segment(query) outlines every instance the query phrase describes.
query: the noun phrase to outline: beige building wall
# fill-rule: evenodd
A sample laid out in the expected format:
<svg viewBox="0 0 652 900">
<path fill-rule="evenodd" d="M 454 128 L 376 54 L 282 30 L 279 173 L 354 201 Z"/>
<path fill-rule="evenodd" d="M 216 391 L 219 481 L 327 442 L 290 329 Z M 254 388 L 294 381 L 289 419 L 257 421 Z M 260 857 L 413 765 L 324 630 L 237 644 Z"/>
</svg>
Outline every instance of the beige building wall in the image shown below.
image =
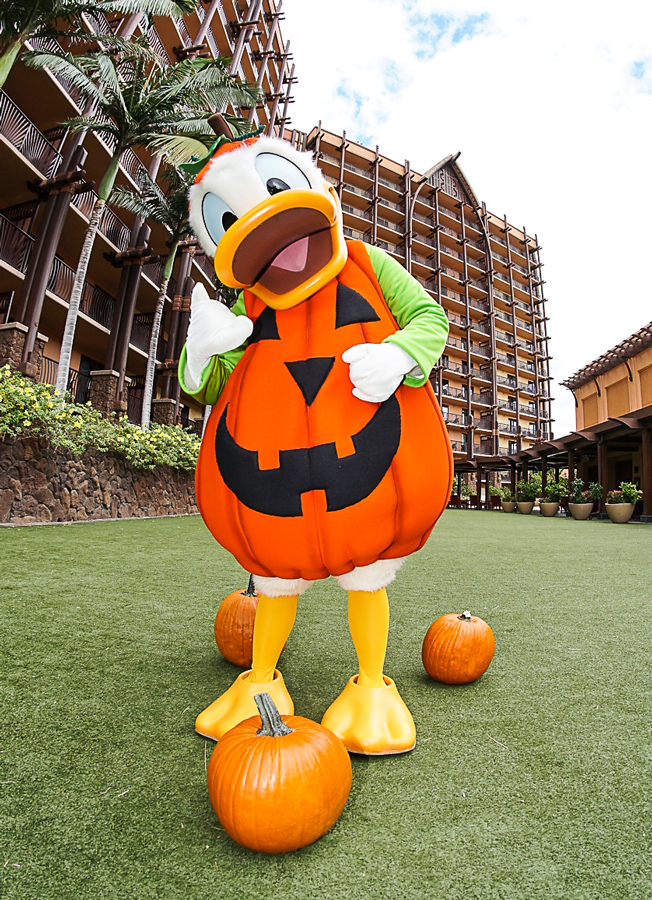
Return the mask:
<svg viewBox="0 0 652 900">
<path fill-rule="evenodd" d="M 576 389 L 575 394 L 577 400 L 576 417 L 576 430 L 581 430 L 590 428 L 611 418 L 618 417 L 652 404 L 652 346 L 637 355 L 616 365 L 611 369 Z"/>
</svg>

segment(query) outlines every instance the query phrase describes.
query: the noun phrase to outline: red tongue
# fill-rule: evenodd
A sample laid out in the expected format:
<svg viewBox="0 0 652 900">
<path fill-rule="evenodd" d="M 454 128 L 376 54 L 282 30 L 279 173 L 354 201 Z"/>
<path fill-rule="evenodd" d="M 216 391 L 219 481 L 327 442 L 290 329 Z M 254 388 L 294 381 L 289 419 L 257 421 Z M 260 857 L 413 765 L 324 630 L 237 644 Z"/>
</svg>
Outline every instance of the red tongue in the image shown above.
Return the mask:
<svg viewBox="0 0 652 900">
<path fill-rule="evenodd" d="M 291 244 L 280 252 L 275 258 L 270 265 L 292 272 L 300 272 L 305 268 L 308 252 L 309 237 L 304 237 Z"/>
</svg>

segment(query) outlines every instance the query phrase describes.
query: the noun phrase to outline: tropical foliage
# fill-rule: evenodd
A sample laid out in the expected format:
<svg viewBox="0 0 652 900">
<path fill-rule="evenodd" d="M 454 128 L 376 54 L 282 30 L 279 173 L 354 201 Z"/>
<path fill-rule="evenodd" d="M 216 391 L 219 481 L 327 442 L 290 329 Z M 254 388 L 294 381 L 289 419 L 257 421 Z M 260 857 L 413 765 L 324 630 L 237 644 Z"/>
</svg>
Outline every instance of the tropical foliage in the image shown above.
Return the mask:
<svg viewBox="0 0 652 900">
<path fill-rule="evenodd" d="M 590 503 L 602 499 L 603 490 L 602 486 L 596 482 L 590 482 L 587 489 L 584 488 L 584 481 L 580 478 L 575 478 L 572 485 L 572 490 L 569 496 L 570 502 L 578 504 L 583 503 Z"/>
<path fill-rule="evenodd" d="M 153 320 L 149 347 L 141 417 L 141 426 L 145 429 L 149 428 L 155 374 L 156 356 L 166 295 L 180 242 L 191 233 L 188 216 L 188 190 L 192 181 L 191 176 L 181 174 L 177 169 L 168 168 L 163 177 L 163 191 L 148 175 L 144 180 L 140 195 L 119 187 L 115 189 L 111 199 L 114 204 L 131 212 L 143 219 L 150 219 L 162 225 L 169 233 L 169 251 L 164 264 Z"/>
<path fill-rule="evenodd" d="M 642 498 L 643 492 L 633 483 L 621 482 L 619 488 L 608 492 L 606 499 L 606 504 L 636 503 Z"/>
<path fill-rule="evenodd" d="M 540 473 L 532 473 L 529 479 L 520 479 L 517 483 L 517 502 L 533 502 L 542 494 L 542 481 Z"/>
<path fill-rule="evenodd" d="M 560 476 L 559 481 L 552 481 L 547 483 L 545 493 L 547 502 L 559 502 L 561 498 L 567 495 L 569 489 L 568 484 L 568 480 L 565 476 Z"/>
<path fill-rule="evenodd" d="M 190 0 L 179 0 L 175 2 L 168 0 L 99 0 L 95 2 L 79 2 L 75 0 L 4 0 L 0 5 L 0 88 L 3 85 L 26 40 L 36 38 L 65 36 L 70 40 L 80 39 L 88 41 L 97 25 L 96 13 L 110 14 L 115 12 L 124 14 L 143 13 L 149 16 L 162 15 L 178 16 L 193 10 L 196 4 Z M 107 35 L 101 35 L 102 40 L 106 41 Z M 113 46 L 120 42 L 112 39 Z"/>
<path fill-rule="evenodd" d="M 190 472 L 195 468 L 200 441 L 196 436 L 177 427 L 154 425 L 146 432 L 122 418 L 113 421 L 105 419 L 88 404 L 83 405 L 70 402 L 62 406 L 52 386 L 32 382 L 6 366 L 0 369 L 0 436 L 44 436 L 54 448 L 80 455 L 90 447 L 106 452 L 118 452 L 137 468 L 151 470 L 158 466 L 165 465 Z"/>
<path fill-rule="evenodd" d="M 74 56 L 67 52 L 30 52 L 24 56 L 25 63 L 35 68 L 45 68 L 68 79 L 91 106 L 92 112 L 64 122 L 75 133 L 93 131 L 112 148 L 112 155 L 97 192 L 97 197 L 86 232 L 71 294 L 62 343 L 56 387 L 63 396 L 67 382 L 77 317 L 91 253 L 105 206 L 114 186 L 123 152 L 137 145 L 161 153 L 173 152 L 176 157 L 185 152 L 187 160 L 193 152 L 205 152 L 216 137 L 207 122 L 210 115 L 227 104 L 251 105 L 257 96 L 257 89 L 240 83 L 228 73 L 227 61 L 220 59 L 186 59 L 174 65 L 164 65 L 152 52 L 146 36 L 133 40 L 128 51 L 117 53 L 103 50 Z M 185 150 L 180 149 L 179 134 L 186 139 Z"/>
</svg>

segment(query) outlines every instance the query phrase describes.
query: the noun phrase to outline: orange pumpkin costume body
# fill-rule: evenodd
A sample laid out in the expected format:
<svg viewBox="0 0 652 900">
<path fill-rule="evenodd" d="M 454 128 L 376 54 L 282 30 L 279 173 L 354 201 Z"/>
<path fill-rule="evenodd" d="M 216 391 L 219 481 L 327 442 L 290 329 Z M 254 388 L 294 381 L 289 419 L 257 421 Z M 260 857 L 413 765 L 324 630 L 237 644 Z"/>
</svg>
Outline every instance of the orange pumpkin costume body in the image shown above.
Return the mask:
<svg viewBox="0 0 652 900">
<path fill-rule="evenodd" d="M 256 323 L 248 347 L 228 380 L 206 427 L 196 471 L 196 494 L 202 517 L 215 538 L 249 571 L 259 575 L 312 580 L 345 573 L 380 559 L 403 557 L 421 548 L 449 499 L 453 460 L 443 418 L 430 384 L 417 388 L 401 385 L 385 403 L 366 403 L 352 396 L 348 368 L 341 353 L 361 342 L 379 343 L 399 328 L 385 301 L 364 245 L 347 241 L 349 258 L 339 275 L 306 300 L 286 310 L 272 310 L 250 292 L 244 291 L 246 313 Z"/>
</svg>

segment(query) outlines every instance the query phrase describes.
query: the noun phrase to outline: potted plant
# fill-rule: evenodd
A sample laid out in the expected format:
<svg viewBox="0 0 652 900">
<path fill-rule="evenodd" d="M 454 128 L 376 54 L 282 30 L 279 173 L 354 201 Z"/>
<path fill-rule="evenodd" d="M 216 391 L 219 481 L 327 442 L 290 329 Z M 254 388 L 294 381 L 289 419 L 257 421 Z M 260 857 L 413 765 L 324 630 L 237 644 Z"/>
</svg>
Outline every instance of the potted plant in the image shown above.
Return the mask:
<svg viewBox="0 0 652 900">
<path fill-rule="evenodd" d="M 502 502 L 502 489 L 496 486 L 490 485 L 489 488 L 489 503 L 488 505 L 490 509 L 494 509 L 500 507 Z"/>
<path fill-rule="evenodd" d="M 552 482 L 547 484 L 545 493 L 546 497 L 540 501 L 540 510 L 542 515 L 546 517 L 552 517 L 556 515 L 559 509 L 561 497 L 566 495 L 568 491 L 568 483 L 566 478 L 561 476 L 558 482 Z"/>
<path fill-rule="evenodd" d="M 619 489 L 610 491 L 607 493 L 605 508 L 610 520 L 614 523 L 624 523 L 628 522 L 633 514 L 636 502 L 642 497 L 642 492 L 633 483 L 621 482 Z"/>
<path fill-rule="evenodd" d="M 573 482 L 572 491 L 569 497 L 569 510 L 573 518 L 577 520 L 588 520 L 593 510 L 594 501 L 601 499 L 602 493 L 602 486 L 594 482 L 589 483 L 588 489 L 584 489 L 584 481 L 580 478 L 576 478 Z"/>
<path fill-rule="evenodd" d="M 517 483 L 517 505 L 518 511 L 522 514 L 529 514 L 531 513 L 540 490 L 540 485 L 533 479 L 528 480 L 524 479 L 520 479 Z"/>
<path fill-rule="evenodd" d="M 516 509 L 516 503 L 509 487 L 503 487 L 501 490 L 501 503 L 503 511 L 509 513 L 513 513 Z"/>
</svg>

